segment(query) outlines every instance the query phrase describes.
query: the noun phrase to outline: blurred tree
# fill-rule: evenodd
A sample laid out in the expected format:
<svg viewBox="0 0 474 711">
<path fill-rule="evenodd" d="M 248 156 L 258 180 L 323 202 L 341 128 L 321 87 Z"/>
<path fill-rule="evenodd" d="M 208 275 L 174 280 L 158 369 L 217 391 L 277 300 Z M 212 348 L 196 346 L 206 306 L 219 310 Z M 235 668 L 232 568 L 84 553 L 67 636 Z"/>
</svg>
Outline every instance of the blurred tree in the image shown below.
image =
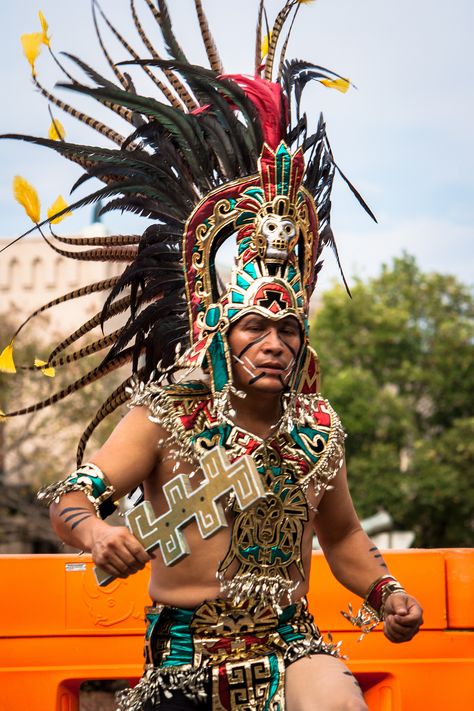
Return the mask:
<svg viewBox="0 0 474 711">
<path fill-rule="evenodd" d="M 51 528 L 47 509 L 37 503 L 35 494 L 40 485 L 59 479 L 75 468 L 76 448 L 81 434 L 105 398 L 122 380 L 117 372 L 91 385 L 49 408 L 30 414 L 0 422 L 0 480 L 4 489 L 0 506 L 0 545 L 5 551 L 18 552 L 26 551 L 42 552 L 63 549 Z M 35 357 L 46 349 L 38 340 L 38 328 L 25 346 L 23 337 L 15 347 L 15 360 L 18 370 L 14 375 L 0 373 L 0 409 L 7 412 L 27 406 L 44 399 L 85 373 L 85 367 L 80 361 L 65 368 L 67 372 L 58 369 L 54 378 L 45 377 L 40 371 L 21 370 L 19 366 L 33 363 Z M 86 453 L 94 451 L 109 434 L 124 412 L 119 410 L 101 425 L 91 439 Z M 8 341 L 15 329 L 3 318 L 0 330 L 0 347 Z"/>
<path fill-rule="evenodd" d="M 474 336 L 474 301 L 470 290 L 452 276 L 421 272 L 413 258 L 405 254 L 390 266 L 384 266 L 380 275 L 365 282 L 356 278 L 351 300 L 339 285 L 326 292 L 312 327 L 312 342 L 320 357 L 324 392 L 340 415 L 348 433 L 347 452 L 350 485 L 359 514 L 364 517 L 383 507 L 390 513 L 398 527 L 416 531 L 417 546 L 472 546 L 474 542 L 474 490 L 472 483 L 474 456 L 472 407 L 474 390 L 473 348 Z"/>
</svg>

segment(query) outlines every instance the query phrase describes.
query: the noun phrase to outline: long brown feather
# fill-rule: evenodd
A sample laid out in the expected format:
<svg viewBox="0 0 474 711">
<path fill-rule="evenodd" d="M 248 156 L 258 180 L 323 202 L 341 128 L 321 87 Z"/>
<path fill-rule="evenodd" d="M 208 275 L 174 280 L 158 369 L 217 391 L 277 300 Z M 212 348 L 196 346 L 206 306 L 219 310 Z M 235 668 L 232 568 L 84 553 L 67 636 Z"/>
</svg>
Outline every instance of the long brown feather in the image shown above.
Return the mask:
<svg viewBox="0 0 474 711">
<path fill-rule="evenodd" d="M 159 26 L 160 26 L 160 15 L 159 11 L 153 3 L 152 0 L 145 0 L 145 1 Z"/>
<path fill-rule="evenodd" d="M 255 75 L 257 75 L 262 62 L 261 61 L 262 30 L 262 26 L 264 5 L 264 0 L 260 0 L 259 10 L 258 14 L 256 30 L 255 57 Z"/>
<path fill-rule="evenodd" d="M 75 118 L 84 123 L 118 145 L 121 146 L 125 138 L 101 122 L 88 116 L 62 101 L 48 91 L 41 85 L 36 77 L 34 77 L 33 82 L 43 96 L 56 106 Z"/>
<path fill-rule="evenodd" d="M 102 318 L 102 311 L 100 311 L 83 324 L 71 334 L 58 344 L 50 354 L 48 358 L 48 362 L 52 361 L 58 354 L 66 349 L 70 345 L 100 325 Z M 117 315 L 124 312 L 130 305 L 130 296 L 126 296 L 112 304 L 109 308 L 107 318 L 103 320 L 106 322 Z"/>
<path fill-rule="evenodd" d="M 269 42 L 269 46 L 268 53 L 265 64 L 265 71 L 264 78 L 270 82 L 272 79 L 273 67 L 277 43 L 282 29 L 289 13 L 294 3 L 294 0 L 287 0 L 287 1 L 276 17 L 271 33 L 271 38 Z"/>
<path fill-rule="evenodd" d="M 125 248 L 103 249 L 95 249 L 76 252 L 62 250 L 57 247 L 45 237 L 44 238 L 48 244 L 56 253 L 68 258 L 84 261 L 112 261 L 123 262 L 121 261 L 131 262 L 136 256 L 138 251 L 138 247 L 130 249 Z"/>
<path fill-rule="evenodd" d="M 95 341 L 94 342 L 60 358 L 56 358 L 46 364 L 46 366 L 41 366 L 41 368 L 48 367 L 53 367 L 58 368 L 69 363 L 77 361 L 83 358 L 98 352 L 111 345 L 115 342 L 122 331 L 122 327 L 113 332 Z"/>
<path fill-rule="evenodd" d="M 57 305 L 94 293 L 111 289 L 118 282 L 119 278 L 118 276 L 99 281 L 72 291 L 66 294 L 56 298 L 50 301 L 34 311 L 18 328 L 13 337 L 16 338 L 19 333 L 25 326 L 28 322 L 41 313 Z"/>
<path fill-rule="evenodd" d="M 186 89 L 184 85 L 171 70 L 167 68 L 163 68 L 164 73 L 173 88 L 184 103 L 187 109 L 191 111 L 197 107 L 197 103 L 193 99 Z M 158 60 L 163 59 L 153 46 L 145 32 L 141 24 L 135 8 L 135 0 L 131 0 L 131 10 L 135 26 L 142 41 L 150 53 L 151 57 Z"/>
<path fill-rule="evenodd" d="M 131 381 L 133 376 L 132 375 L 116 388 L 100 407 L 93 418 L 84 431 L 80 439 L 77 449 L 76 456 L 77 466 L 81 465 L 85 449 L 92 434 L 97 427 L 106 417 L 114 412 L 119 407 L 127 402 L 130 398 L 126 390 Z"/>
<path fill-rule="evenodd" d="M 182 109 L 182 105 L 167 86 L 157 78 L 153 72 L 146 66 L 142 65 L 142 69 L 160 90 L 174 108 Z M 99 11 L 104 21 L 117 39 L 135 60 L 139 61 L 140 57 L 111 23 L 96 1 L 97 0 L 93 0 Z"/>
<path fill-rule="evenodd" d="M 195 0 L 195 5 L 199 24 L 202 37 L 211 69 L 218 74 L 223 74 L 224 70 L 222 64 L 216 45 L 209 27 L 208 21 L 203 9 L 201 0 Z"/>
<path fill-rule="evenodd" d="M 106 47 L 101 35 L 97 20 L 96 9 L 95 3 L 93 1 L 92 6 L 92 14 L 94 27 L 97 38 L 100 46 L 104 55 L 109 66 L 120 83 L 125 90 L 128 90 L 129 86 L 129 83 L 123 73 L 121 72 L 113 61 Z"/>
<path fill-rule="evenodd" d="M 33 413 L 52 405 L 61 400 L 98 380 L 131 361 L 133 356 L 131 347 L 104 365 L 102 364 L 66 387 L 62 389 L 48 398 L 32 405 L 12 412 L 5 413 L 5 418 L 13 417 Z"/>
<path fill-rule="evenodd" d="M 280 54 L 280 58 L 277 78 L 277 82 L 280 82 L 281 78 L 288 45 L 291 34 L 292 29 L 297 15 L 302 4 L 298 3 L 297 2 L 295 11 L 285 40 Z"/>
<path fill-rule="evenodd" d="M 140 241 L 141 235 L 114 235 L 103 237 L 65 237 L 52 234 L 55 240 L 65 244 L 80 246 L 112 246 L 137 244 Z"/>
</svg>

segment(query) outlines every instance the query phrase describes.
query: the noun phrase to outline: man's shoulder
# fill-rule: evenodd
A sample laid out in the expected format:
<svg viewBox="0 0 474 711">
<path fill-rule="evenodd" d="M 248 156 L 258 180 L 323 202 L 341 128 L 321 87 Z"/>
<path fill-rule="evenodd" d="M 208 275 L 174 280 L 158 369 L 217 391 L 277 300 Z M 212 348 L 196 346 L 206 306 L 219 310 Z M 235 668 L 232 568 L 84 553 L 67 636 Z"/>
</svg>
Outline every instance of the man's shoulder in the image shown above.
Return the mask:
<svg viewBox="0 0 474 711">
<path fill-rule="evenodd" d="M 166 429 L 171 430 L 177 425 L 188 429 L 194 413 L 201 411 L 208 402 L 211 396 L 209 385 L 201 380 L 191 380 L 185 382 L 162 384 L 152 380 L 147 383 L 135 382 L 130 391 L 129 407 L 144 406 L 148 408 L 151 420 L 163 425 Z"/>
</svg>

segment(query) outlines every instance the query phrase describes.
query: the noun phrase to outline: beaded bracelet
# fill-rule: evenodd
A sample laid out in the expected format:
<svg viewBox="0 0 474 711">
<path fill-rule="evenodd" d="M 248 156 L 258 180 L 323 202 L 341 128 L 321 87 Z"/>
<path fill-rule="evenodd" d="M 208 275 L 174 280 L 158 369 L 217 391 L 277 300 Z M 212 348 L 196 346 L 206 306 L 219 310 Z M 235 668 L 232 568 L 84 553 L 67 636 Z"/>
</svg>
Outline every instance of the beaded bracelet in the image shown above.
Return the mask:
<svg viewBox="0 0 474 711">
<path fill-rule="evenodd" d="M 391 594 L 397 592 L 406 592 L 399 582 L 392 575 L 384 575 L 374 581 L 369 588 L 366 594 L 365 598 L 356 614 L 354 615 L 351 604 L 349 604 L 349 612 L 342 611 L 342 615 L 355 626 L 359 627 L 362 631 L 361 639 L 379 624 L 384 618 L 384 614 L 386 601 Z"/>
<path fill-rule="evenodd" d="M 37 495 L 38 500 L 48 505 L 58 502 L 61 497 L 65 494 L 74 491 L 82 491 L 93 505 L 97 516 L 100 518 L 105 518 L 114 512 L 116 508 L 116 504 L 110 498 L 115 492 L 115 490 L 108 480 L 106 476 L 97 465 L 90 463 L 85 463 L 69 475 L 62 480 L 41 488 Z"/>
</svg>

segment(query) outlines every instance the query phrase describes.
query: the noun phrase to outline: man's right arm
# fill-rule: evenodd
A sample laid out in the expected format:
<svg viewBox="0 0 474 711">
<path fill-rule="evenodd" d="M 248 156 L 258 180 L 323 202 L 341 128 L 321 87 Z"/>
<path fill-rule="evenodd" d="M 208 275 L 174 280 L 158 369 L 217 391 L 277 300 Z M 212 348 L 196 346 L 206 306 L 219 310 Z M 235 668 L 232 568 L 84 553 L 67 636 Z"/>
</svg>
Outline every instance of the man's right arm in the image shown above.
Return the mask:
<svg viewBox="0 0 474 711">
<path fill-rule="evenodd" d="M 113 526 L 98 518 L 93 505 L 83 491 L 72 491 L 61 496 L 58 502 L 51 505 L 50 514 L 53 527 L 60 538 L 69 545 L 91 553 L 95 564 L 115 577 L 126 577 L 144 567 L 150 557 L 141 545 L 125 526 Z M 117 500 L 138 486 L 155 470 L 160 454 L 159 448 L 163 432 L 161 428 L 148 420 L 148 410 L 143 407 L 136 407 L 126 415 L 103 446 L 88 460 L 99 467 L 115 490 L 112 499 Z"/>
</svg>

